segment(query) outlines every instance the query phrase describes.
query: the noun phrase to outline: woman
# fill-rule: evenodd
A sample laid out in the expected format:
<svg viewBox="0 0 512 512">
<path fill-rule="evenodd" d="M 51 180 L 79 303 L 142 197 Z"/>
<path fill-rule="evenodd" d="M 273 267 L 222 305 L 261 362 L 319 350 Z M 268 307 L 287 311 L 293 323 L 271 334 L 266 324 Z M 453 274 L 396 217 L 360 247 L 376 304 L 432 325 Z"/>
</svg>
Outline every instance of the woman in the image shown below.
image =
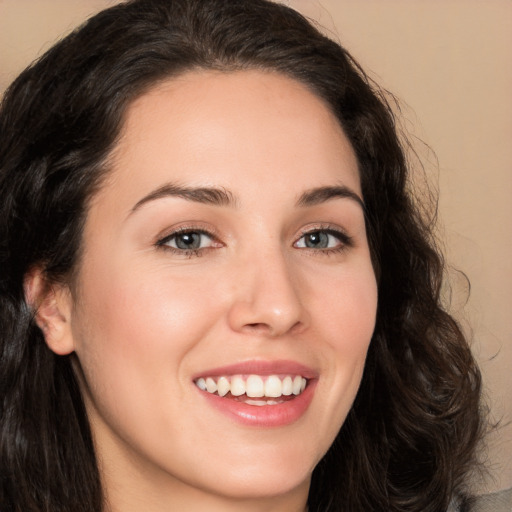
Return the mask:
<svg viewBox="0 0 512 512">
<path fill-rule="evenodd" d="M 439 304 L 442 264 L 426 224 L 407 191 L 407 167 L 389 106 L 346 51 L 323 36 L 290 8 L 260 0 L 135 0 L 104 11 L 59 43 L 15 81 L 5 95 L 0 116 L 1 244 L 1 511 L 264 510 L 295 511 L 443 511 L 467 494 L 466 481 L 480 433 L 479 405 L 480 375 L 458 326 Z"/>
</svg>

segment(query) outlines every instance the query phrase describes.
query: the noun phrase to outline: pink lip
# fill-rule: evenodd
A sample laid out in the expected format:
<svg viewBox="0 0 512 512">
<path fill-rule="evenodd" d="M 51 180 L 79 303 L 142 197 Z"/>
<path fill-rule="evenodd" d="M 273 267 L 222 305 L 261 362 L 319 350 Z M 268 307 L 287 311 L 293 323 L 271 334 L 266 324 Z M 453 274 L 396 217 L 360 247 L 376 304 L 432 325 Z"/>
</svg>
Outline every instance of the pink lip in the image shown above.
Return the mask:
<svg viewBox="0 0 512 512">
<path fill-rule="evenodd" d="M 237 401 L 231 398 L 221 397 L 196 388 L 208 404 L 237 422 L 245 425 L 257 427 L 276 427 L 288 425 L 297 421 L 305 414 L 314 396 L 318 375 L 312 369 L 291 361 L 249 361 L 242 363 L 221 367 L 205 371 L 194 377 L 193 381 L 200 377 L 228 375 L 246 375 L 250 374 L 265 375 L 279 374 L 300 375 L 308 379 L 308 385 L 302 393 L 292 399 L 279 404 L 273 405 L 256 406 Z"/>
</svg>

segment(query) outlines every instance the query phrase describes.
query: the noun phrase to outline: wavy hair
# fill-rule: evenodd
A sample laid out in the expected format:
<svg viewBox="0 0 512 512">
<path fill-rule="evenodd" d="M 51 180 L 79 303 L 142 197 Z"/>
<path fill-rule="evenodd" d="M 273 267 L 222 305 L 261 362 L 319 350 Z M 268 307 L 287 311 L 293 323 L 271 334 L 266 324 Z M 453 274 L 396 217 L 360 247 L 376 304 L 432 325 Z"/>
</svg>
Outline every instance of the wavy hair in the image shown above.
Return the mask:
<svg viewBox="0 0 512 512">
<path fill-rule="evenodd" d="M 15 80 L 3 97 L 0 113 L 0 506 L 3 512 L 102 512 L 104 500 L 91 432 L 70 356 L 58 356 L 49 350 L 24 295 L 23 279 L 35 266 L 43 269 L 49 282 L 70 280 L 80 260 L 81 236 L 89 202 L 109 170 L 108 157 L 116 143 L 128 104 L 159 82 L 193 69 L 229 71 L 249 69 L 271 70 L 299 81 L 324 100 L 340 122 L 357 155 L 364 199 L 367 231 L 379 291 L 377 319 L 360 389 L 354 404 L 333 445 L 313 472 L 308 504 L 310 512 L 350 511 L 445 512 L 451 500 L 465 492 L 465 478 L 474 461 L 482 423 L 479 412 L 481 376 L 459 326 L 441 306 L 440 291 L 444 264 L 432 237 L 430 224 L 409 192 L 408 165 L 397 133 L 394 114 L 383 95 L 344 48 L 323 35 L 295 10 L 263 0 L 133 0 L 102 11 L 53 47 Z"/>
</svg>

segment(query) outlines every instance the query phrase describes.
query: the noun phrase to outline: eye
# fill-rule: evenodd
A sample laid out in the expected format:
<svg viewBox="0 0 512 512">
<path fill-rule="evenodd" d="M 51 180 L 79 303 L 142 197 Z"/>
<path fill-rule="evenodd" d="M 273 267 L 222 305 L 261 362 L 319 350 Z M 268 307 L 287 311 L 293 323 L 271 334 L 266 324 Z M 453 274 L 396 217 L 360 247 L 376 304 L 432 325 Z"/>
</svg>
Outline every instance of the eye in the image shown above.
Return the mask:
<svg viewBox="0 0 512 512">
<path fill-rule="evenodd" d="M 180 252 L 188 253 L 191 251 L 197 251 L 216 246 L 213 236 L 206 232 L 201 230 L 190 230 L 188 229 L 179 231 L 167 236 L 158 242 L 158 246 L 171 249 Z"/>
<path fill-rule="evenodd" d="M 351 245 L 351 240 L 349 236 L 344 233 L 331 229 L 317 229 L 303 234 L 294 245 L 297 248 L 315 249 L 327 251 L 332 250 L 341 250 Z"/>
</svg>

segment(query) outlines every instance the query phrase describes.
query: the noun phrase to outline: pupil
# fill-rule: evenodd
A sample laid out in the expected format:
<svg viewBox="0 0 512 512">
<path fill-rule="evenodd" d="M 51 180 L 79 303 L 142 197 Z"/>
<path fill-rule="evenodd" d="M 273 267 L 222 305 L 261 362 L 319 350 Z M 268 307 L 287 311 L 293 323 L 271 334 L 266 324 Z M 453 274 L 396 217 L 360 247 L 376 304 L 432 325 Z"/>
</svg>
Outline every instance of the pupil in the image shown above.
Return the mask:
<svg viewBox="0 0 512 512">
<path fill-rule="evenodd" d="M 314 232 L 307 235 L 305 242 L 307 247 L 314 248 L 326 248 L 328 245 L 328 235 L 323 232 Z"/>
<path fill-rule="evenodd" d="M 180 235 L 176 239 L 176 246 L 180 249 L 194 249 L 199 248 L 200 244 L 200 233 L 185 233 Z"/>
</svg>

